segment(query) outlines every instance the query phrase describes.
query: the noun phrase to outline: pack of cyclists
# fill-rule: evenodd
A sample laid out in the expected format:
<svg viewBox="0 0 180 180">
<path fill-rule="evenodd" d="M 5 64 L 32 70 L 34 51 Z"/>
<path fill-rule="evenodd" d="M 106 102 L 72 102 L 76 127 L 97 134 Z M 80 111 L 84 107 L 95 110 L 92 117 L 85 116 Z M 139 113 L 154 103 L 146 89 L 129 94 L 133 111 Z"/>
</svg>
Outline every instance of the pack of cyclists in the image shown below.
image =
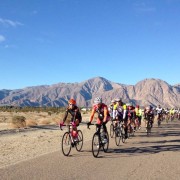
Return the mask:
<svg viewBox="0 0 180 180">
<path fill-rule="evenodd" d="M 91 113 L 89 118 L 89 122 L 87 124 L 89 127 L 94 119 L 94 115 L 97 114 L 97 118 L 96 122 L 97 126 L 97 132 L 100 132 L 100 128 L 103 127 L 105 133 L 109 133 L 108 132 L 106 125 L 110 120 L 114 121 L 114 126 L 115 126 L 119 123 L 117 122 L 122 122 L 123 124 L 125 135 L 125 139 L 129 138 L 128 137 L 128 133 L 134 132 L 141 129 L 142 122 L 142 118 L 144 120 L 146 129 L 147 131 L 147 127 L 148 121 L 151 121 L 151 127 L 153 127 L 155 116 L 157 116 L 157 122 L 160 122 L 166 119 L 170 119 L 172 121 L 176 117 L 179 121 L 180 119 L 180 109 L 178 108 L 162 108 L 160 104 L 156 108 L 150 105 L 146 106 L 144 107 L 146 108 L 140 108 L 139 104 L 133 105 L 133 103 L 132 102 L 128 103 L 124 103 L 121 98 L 116 98 L 112 100 L 111 101 L 109 105 L 109 106 L 102 101 L 104 100 L 100 97 L 96 97 L 93 102 Z M 63 120 L 60 124 L 61 127 L 65 122 L 69 113 L 71 116 L 71 123 L 75 124 L 73 131 L 74 131 L 74 136 L 76 136 L 77 132 L 77 128 L 81 122 L 82 118 L 81 113 L 74 99 L 70 99 L 68 102 L 68 106 L 67 106 Z M 106 141 L 106 136 L 104 139 L 105 143 Z"/>
</svg>

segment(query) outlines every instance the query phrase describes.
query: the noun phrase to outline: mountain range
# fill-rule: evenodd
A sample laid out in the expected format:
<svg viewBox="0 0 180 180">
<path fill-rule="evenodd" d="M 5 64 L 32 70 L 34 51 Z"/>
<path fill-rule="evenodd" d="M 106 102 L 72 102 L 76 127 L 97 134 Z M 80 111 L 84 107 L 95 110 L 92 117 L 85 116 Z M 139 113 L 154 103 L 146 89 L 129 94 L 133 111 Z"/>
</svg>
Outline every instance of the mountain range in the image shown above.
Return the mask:
<svg viewBox="0 0 180 180">
<path fill-rule="evenodd" d="M 164 81 L 160 79 L 145 79 L 141 81 L 134 85 L 127 85 L 110 81 L 102 77 L 97 77 L 78 83 L 60 83 L 51 85 L 47 85 L 28 87 L 22 89 L 8 90 L 4 89 L 0 90 L 0 105 L 25 106 L 46 106 L 61 107 L 66 106 L 69 99 L 72 98 L 76 99 L 78 106 L 83 107 L 91 107 L 93 103 L 93 99 L 98 96 L 102 97 L 104 103 L 109 104 L 112 99 L 117 98 L 122 98 L 123 102 L 133 102 L 134 104 L 138 104 L 142 106 L 148 105 L 150 104 L 154 106 L 160 105 L 166 107 L 180 107 L 180 84 L 175 85 L 171 85 Z"/>
</svg>

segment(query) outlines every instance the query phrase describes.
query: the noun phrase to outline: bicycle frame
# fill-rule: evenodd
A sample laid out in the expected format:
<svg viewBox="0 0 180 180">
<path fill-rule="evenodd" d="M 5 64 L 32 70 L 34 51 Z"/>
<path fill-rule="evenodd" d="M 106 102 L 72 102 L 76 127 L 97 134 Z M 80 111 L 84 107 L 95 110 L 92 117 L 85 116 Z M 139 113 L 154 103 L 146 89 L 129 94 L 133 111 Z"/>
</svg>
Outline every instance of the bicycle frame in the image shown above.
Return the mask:
<svg viewBox="0 0 180 180">
<path fill-rule="evenodd" d="M 90 124 L 92 125 L 96 125 L 96 131 L 93 136 L 92 141 L 92 152 L 93 156 L 97 158 L 100 150 L 102 147 L 103 149 L 104 150 L 102 151 L 107 152 L 109 145 L 109 138 L 108 131 L 106 134 L 102 134 L 104 133 L 103 124 L 99 125 L 100 124 Z M 103 141 L 104 135 L 108 136 L 107 137 L 107 141 L 105 144 Z M 88 125 L 88 129 L 90 129 L 89 127 Z"/>
<path fill-rule="evenodd" d="M 81 130 L 77 130 L 77 137 L 76 142 L 73 136 L 73 128 L 77 127 L 75 126 L 77 125 L 73 125 L 72 123 L 68 125 L 62 125 L 68 127 L 68 131 L 65 132 L 62 138 L 62 151 L 65 156 L 68 156 L 70 154 L 71 148 L 75 146 L 77 151 L 81 151 L 83 144 L 83 135 Z M 60 128 L 62 130 L 63 130 L 61 125 Z"/>
</svg>

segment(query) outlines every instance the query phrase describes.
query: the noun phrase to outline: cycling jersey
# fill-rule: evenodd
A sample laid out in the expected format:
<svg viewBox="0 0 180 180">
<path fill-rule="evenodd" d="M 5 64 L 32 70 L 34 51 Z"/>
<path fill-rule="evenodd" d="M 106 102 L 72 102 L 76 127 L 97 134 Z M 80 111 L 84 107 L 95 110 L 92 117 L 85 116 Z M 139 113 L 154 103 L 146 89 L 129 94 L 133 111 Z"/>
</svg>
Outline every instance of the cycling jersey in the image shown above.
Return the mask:
<svg viewBox="0 0 180 180">
<path fill-rule="evenodd" d="M 66 111 L 65 115 L 63 119 L 63 122 L 65 122 L 69 113 L 71 116 L 71 122 L 72 122 L 77 119 L 78 119 L 80 123 L 82 121 L 82 117 L 78 107 L 76 106 L 74 106 L 73 109 L 67 108 Z"/>
<path fill-rule="evenodd" d="M 135 108 L 136 117 L 137 116 L 139 117 L 142 116 L 142 110 L 138 108 Z"/>
<path fill-rule="evenodd" d="M 102 122 L 104 119 L 104 111 L 106 108 L 107 112 L 107 119 L 104 121 L 108 121 L 110 117 L 110 116 L 107 105 L 106 106 L 103 102 L 100 107 L 98 105 L 94 105 L 92 109 L 93 110 L 97 113 L 98 113 L 98 124 Z M 90 120 L 92 121 L 92 117 L 93 118 L 92 116 Z"/>
<path fill-rule="evenodd" d="M 163 109 L 158 107 L 156 108 L 157 114 L 161 114 Z"/>
</svg>

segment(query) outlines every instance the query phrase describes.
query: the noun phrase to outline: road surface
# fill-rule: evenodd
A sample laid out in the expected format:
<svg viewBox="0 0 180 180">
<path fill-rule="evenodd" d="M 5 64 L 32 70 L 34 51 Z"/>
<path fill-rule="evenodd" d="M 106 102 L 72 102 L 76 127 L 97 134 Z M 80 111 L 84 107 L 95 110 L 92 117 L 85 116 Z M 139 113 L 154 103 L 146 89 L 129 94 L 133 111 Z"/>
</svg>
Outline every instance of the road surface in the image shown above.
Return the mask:
<svg viewBox="0 0 180 180">
<path fill-rule="evenodd" d="M 137 180 L 141 179 L 146 180 L 180 180 L 180 121 L 176 120 L 167 124 L 164 121 L 159 129 L 156 124 L 155 124 L 152 130 L 151 136 L 147 138 L 144 128 L 136 132 L 134 137 L 127 140 L 125 144 L 122 143 L 118 148 L 115 144 L 114 139 L 110 139 L 110 144 L 108 153 L 100 152 L 100 158 L 93 158 L 91 151 L 91 141 L 85 141 L 82 152 L 77 152 L 75 148 L 72 149 L 69 158 L 62 155 L 61 148 L 56 152 L 48 154 L 26 161 L 0 169 L 0 179 L 3 180 L 64 180 L 74 179 L 83 180 L 96 180 L 94 179 L 113 180 Z"/>
</svg>

